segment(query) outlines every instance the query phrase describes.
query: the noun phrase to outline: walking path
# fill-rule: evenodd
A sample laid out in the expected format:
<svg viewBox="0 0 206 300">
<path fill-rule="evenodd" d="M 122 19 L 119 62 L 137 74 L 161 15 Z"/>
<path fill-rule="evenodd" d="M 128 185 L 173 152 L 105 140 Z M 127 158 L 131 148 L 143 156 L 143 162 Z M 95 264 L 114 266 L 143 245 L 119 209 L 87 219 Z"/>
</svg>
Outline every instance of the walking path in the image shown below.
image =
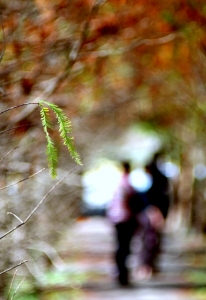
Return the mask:
<svg viewBox="0 0 206 300">
<path fill-rule="evenodd" d="M 121 288 L 116 283 L 114 273 L 115 268 L 112 256 L 114 248 L 114 240 L 113 229 L 104 217 L 88 217 L 73 224 L 64 237 L 64 241 L 60 243 L 59 248 L 61 257 L 71 271 L 74 271 L 84 277 L 83 281 L 78 287 L 82 292 L 80 300 L 109 300 L 113 299 L 124 300 L 136 299 L 141 300 L 191 300 L 206 299 L 206 291 L 203 298 L 199 297 L 200 293 L 200 288 L 206 288 L 206 278 L 204 274 L 206 270 L 206 243 L 202 238 L 194 237 L 186 238 L 185 234 L 166 232 L 163 241 L 163 251 L 159 258 L 158 264 L 159 272 L 153 276 L 148 280 L 140 280 L 137 276 L 137 263 L 134 255 L 130 257 L 129 265 L 131 269 L 133 288 Z"/>
</svg>

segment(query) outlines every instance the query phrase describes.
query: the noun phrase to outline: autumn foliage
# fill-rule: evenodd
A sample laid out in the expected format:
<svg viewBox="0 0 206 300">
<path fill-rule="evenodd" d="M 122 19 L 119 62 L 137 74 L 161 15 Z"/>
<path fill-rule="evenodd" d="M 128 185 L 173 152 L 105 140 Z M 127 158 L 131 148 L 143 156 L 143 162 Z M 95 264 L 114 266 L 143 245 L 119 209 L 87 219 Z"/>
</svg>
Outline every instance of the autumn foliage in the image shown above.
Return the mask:
<svg viewBox="0 0 206 300">
<path fill-rule="evenodd" d="M 0 51 L 0 111 L 26 103 L 32 104 L 12 111 L 1 116 L 0 128 L 1 132 L 1 149 L 3 153 L 20 146 L 21 151 L 13 158 L 22 162 L 23 171 L 15 171 L 6 164 L 2 166 L 1 184 L 5 186 L 8 179 L 18 176 L 30 175 L 40 166 L 45 164 L 45 138 L 43 134 L 37 105 L 31 105 L 40 101 L 48 101 L 63 109 L 64 113 L 70 118 L 74 128 L 75 144 L 85 166 L 89 160 L 102 145 L 119 137 L 124 129 L 131 124 L 140 122 L 145 123 L 160 133 L 164 138 L 167 150 L 178 160 L 187 174 L 182 180 L 192 184 L 192 169 L 194 164 L 205 160 L 206 84 L 206 5 L 204 0 L 195 1 L 189 0 L 95 0 L 35 0 L 31 1 L 19 0 L 2 0 L 0 4 L 0 28 L 1 32 Z M 191 189 L 184 185 L 180 194 L 184 196 L 185 204 L 191 196 Z M 65 155 L 61 167 L 68 170 L 71 162 Z M 59 219 L 68 220 L 64 206 L 59 214 Z M 41 233 L 43 238 L 51 239 L 53 226 L 49 233 Z M 55 141 L 59 138 L 53 131 L 52 137 Z M 54 211 L 58 211 L 60 205 L 55 204 Z M 48 213 L 48 221 L 52 214 Z M 55 226 L 59 226 L 56 221 Z"/>
</svg>

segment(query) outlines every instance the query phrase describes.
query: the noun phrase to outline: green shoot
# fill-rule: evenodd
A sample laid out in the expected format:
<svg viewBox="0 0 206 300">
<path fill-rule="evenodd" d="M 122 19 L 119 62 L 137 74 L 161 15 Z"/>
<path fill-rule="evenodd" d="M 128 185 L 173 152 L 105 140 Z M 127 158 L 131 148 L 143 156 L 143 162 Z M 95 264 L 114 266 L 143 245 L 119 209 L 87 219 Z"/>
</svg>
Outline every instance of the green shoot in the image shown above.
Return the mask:
<svg viewBox="0 0 206 300">
<path fill-rule="evenodd" d="M 71 156 L 76 162 L 78 164 L 82 165 L 80 157 L 76 150 L 74 145 L 73 142 L 73 137 L 67 135 L 72 133 L 72 128 L 70 120 L 58 106 L 49 102 L 44 101 L 40 101 L 39 106 L 41 107 L 40 114 L 43 128 L 46 135 L 47 145 L 46 152 L 47 156 L 48 164 L 52 178 L 55 178 L 57 174 L 56 169 L 57 169 L 58 159 L 57 150 L 49 134 L 48 129 L 52 129 L 51 120 L 50 121 L 49 110 L 50 109 L 53 111 L 56 116 L 58 123 L 60 136 L 63 141 L 63 143 L 68 149 Z"/>
</svg>

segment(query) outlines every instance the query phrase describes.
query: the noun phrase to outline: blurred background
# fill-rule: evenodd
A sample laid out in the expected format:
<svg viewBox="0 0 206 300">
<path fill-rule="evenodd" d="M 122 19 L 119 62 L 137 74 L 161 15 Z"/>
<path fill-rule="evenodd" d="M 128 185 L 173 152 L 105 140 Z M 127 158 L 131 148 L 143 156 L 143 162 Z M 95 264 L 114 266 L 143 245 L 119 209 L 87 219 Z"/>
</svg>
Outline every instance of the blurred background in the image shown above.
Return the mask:
<svg viewBox="0 0 206 300">
<path fill-rule="evenodd" d="M 20 222 L 10 212 L 24 220 L 58 180 L 66 175 L 64 180 L 35 213 L 28 223 L 1 240 L 0 267 L 2 271 L 29 257 L 30 262 L 18 271 L 33 276 L 37 285 L 40 276 L 49 265 L 48 255 L 45 255 L 46 248 L 51 249 L 63 238 L 63 234 L 76 219 L 82 216 L 105 215 L 105 210 L 119 176 L 118 161 L 124 159 L 130 160 L 138 178 L 139 189 L 146 189 L 149 182 L 143 170 L 145 165 L 157 151 L 163 150 L 164 154 L 160 166 L 168 177 L 172 187 L 173 227 L 204 234 L 206 230 L 206 152 L 205 124 L 206 118 L 206 6 L 205 1 L 175 0 L 160 1 L 124 0 L 35 0 L 31 1 L 17 0 L 10 1 L 2 0 L 0 4 L 0 106 L 1 114 L 0 127 L 1 139 L 0 190 L 1 222 L 0 231 L 2 235 Z M 55 116 L 52 116 L 53 128 L 51 136 L 57 146 L 59 154 L 58 175 L 56 180 L 51 179 L 48 168 L 35 176 L 33 174 L 48 166 L 45 153 L 46 141 L 40 119 L 38 100 L 49 101 L 59 106 L 71 120 L 75 147 L 80 155 L 83 167 L 75 164 L 59 137 Z M 11 275 L 3 274 L 0 283 L 2 294 L 11 279 Z"/>
</svg>

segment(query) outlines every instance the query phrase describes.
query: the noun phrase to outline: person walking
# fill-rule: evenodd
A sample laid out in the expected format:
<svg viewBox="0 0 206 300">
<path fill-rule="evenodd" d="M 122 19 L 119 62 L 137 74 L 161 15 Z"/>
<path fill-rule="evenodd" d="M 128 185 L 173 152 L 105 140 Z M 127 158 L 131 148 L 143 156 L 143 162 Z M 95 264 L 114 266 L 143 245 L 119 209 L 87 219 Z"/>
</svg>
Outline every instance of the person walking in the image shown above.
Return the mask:
<svg viewBox="0 0 206 300">
<path fill-rule="evenodd" d="M 125 286 L 129 284 L 129 278 L 128 269 L 126 263 L 127 258 L 130 252 L 130 245 L 131 241 L 136 229 L 136 221 L 127 204 L 127 200 L 128 196 L 133 192 L 133 190 L 129 182 L 129 176 L 131 169 L 130 163 L 125 161 L 121 163 L 122 171 L 122 175 L 120 181 L 109 206 L 107 211 L 107 215 L 110 220 L 114 225 L 115 229 L 116 247 L 114 258 L 117 267 L 118 275 L 118 280 L 119 284 Z"/>
<path fill-rule="evenodd" d="M 160 154 L 156 153 L 153 157 L 150 163 L 145 166 L 146 172 L 152 177 L 152 182 L 151 186 L 146 193 L 148 204 L 147 214 L 150 220 L 151 225 L 156 232 L 156 238 L 157 242 L 154 253 L 154 257 L 153 261 L 155 262 L 155 254 L 157 258 L 161 251 L 162 237 L 162 229 L 164 228 L 170 205 L 170 201 L 169 184 L 168 178 L 162 173 L 158 167 L 158 161 Z M 153 270 L 158 271 L 154 265 Z"/>
<path fill-rule="evenodd" d="M 167 217 L 170 205 L 170 204 L 169 183 L 168 178 L 162 173 L 158 167 L 158 159 L 160 155 L 159 153 L 155 154 L 152 160 L 149 164 L 147 164 L 145 168 L 152 178 L 152 184 L 150 188 L 147 192 L 147 196 L 149 204 L 154 206 L 158 208 L 161 212 L 164 219 L 168 218 Z"/>
<path fill-rule="evenodd" d="M 151 275 L 156 253 L 156 243 L 157 245 L 156 231 L 150 221 L 150 213 L 148 213 L 151 208 L 148 208 L 147 199 L 144 197 L 133 188 L 130 182 L 130 177 L 131 167 L 129 162 L 125 161 L 121 163 L 122 171 L 122 176 L 112 199 L 107 210 L 107 215 L 114 226 L 115 230 L 116 247 L 114 257 L 117 268 L 118 274 L 117 278 L 118 282 L 121 286 L 128 286 L 130 283 L 130 276 L 127 264 L 127 259 L 130 253 L 130 246 L 133 238 L 137 232 L 141 232 L 142 239 L 145 243 L 140 255 L 141 259 L 141 271 Z"/>
</svg>

